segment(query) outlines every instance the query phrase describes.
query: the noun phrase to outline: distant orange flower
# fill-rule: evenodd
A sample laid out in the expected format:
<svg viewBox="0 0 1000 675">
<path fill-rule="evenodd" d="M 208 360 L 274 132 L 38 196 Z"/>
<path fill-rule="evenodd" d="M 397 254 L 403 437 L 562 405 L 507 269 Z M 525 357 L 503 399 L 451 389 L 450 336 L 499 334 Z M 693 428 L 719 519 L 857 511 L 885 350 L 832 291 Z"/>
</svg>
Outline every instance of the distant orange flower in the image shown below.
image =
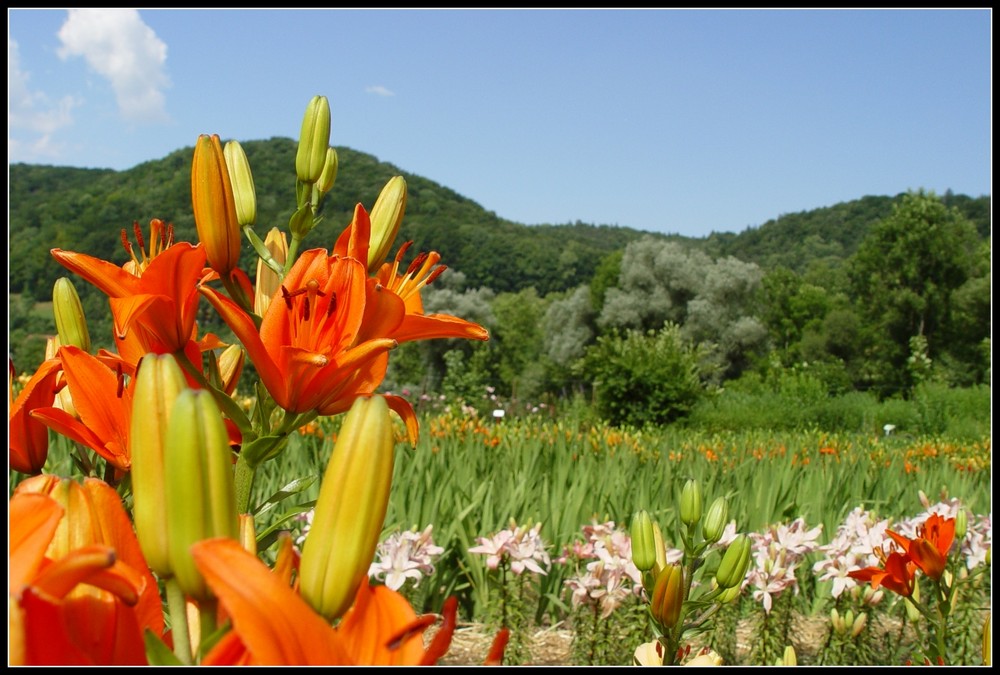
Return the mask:
<svg viewBox="0 0 1000 675">
<path fill-rule="evenodd" d="M 404 598 L 390 589 L 362 584 L 354 605 L 336 628 L 332 627 L 305 602 L 279 574 L 274 574 L 258 559 L 233 540 L 212 539 L 197 543 L 191 548 L 195 562 L 232 621 L 232 629 L 202 661 L 202 665 L 225 665 L 235 663 L 258 665 L 427 665 L 435 663 L 448 649 L 454 628 L 457 607 L 454 601 L 446 603 L 445 624 L 428 647 L 423 647 L 422 633 L 434 621 L 426 617 L 418 617 Z"/>
<path fill-rule="evenodd" d="M 955 518 L 943 518 L 938 514 L 932 514 L 918 530 L 918 537 L 910 539 L 892 531 L 887 531 L 888 535 L 898 544 L 902 547 L 910 559 L 928 576 L 935 580 L 939 580 L 944 572 L 947 561 L 947 557 L 955 536 Z"/>
</svg>

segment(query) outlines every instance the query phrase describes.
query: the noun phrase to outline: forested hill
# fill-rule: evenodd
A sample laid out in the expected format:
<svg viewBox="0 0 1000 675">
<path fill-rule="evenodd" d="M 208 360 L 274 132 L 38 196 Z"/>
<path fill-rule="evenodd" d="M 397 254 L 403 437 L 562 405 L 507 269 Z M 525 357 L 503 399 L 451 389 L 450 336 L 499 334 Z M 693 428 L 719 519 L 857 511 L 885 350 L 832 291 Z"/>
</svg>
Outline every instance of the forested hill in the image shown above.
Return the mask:
<svg viewBox="0 0 1000 675">
<path fill-rule="evenodd" d="M 582 223 L 526 226 L 502 218 L 452 190 L 426 178 L 407 173 L 368 154 L 340 147 L 338 177 L 323 211 L 324 220 L 306 240 L 306 245 L 328 247 L 348 222 L 357 201 L 370 208 L 388 178 L 403 174 L 409 187 L 407 209 L 398 241 L 414 240 L 413 251 L 438 250 L 449 267 L 464 272 L 468 285 L 503 292 L 534 286 L 540 296 L 588 283 L 605 256 L 650 233 L 625 227 L 599 226 Z M 99 170 L 20 164 L 9 166 L 9 291 L 44 299 L 58 277 L 66 274 L 48 255 L 53 247 L 83 252 L 119 262 L 125 260 L 118 231 L 138 220 L 145 230 L 152 217 L 173 222 L 179 239 L 196 239 L 190 200 L 190 166 L 193 148 L 187 146 L 157 161 L 147 162 L 125 171 Z M 767 268 L 779 265 L 801 270 L 813 258 L 843 259 L 852 254 L 871 225 L 889 214 L 897 197 L 872 197 L 786 216 L 740 233 L 715 233 L 704 239 L 657 235 L 685 241 L 715 256 L 731 255 Z M 271 226 L 286 227 L 294 205 L 294 162 L 297 143 L 287 137 L 242 143 L 254 173 L 258 202 L 257 232 L 263 237 Z M 983 236 L 989 236 L 990 197 L 945 196 L 973 222 Z M 253 251 L 246 246 L 244 269 L 253 269 Z"/>
</svg>

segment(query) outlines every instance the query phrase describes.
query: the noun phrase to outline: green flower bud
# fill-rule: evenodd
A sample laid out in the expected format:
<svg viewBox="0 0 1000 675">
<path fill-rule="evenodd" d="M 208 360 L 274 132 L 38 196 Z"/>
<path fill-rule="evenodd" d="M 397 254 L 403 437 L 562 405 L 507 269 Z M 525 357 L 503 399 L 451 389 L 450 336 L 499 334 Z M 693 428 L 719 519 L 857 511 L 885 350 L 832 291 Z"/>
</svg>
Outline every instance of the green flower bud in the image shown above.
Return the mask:
<svg viewBox="0 0 1000 675">
<path fill-rule="evenodd" d="M 385 260 L 396 238 L 404 215 L 407 198 L 407 189 L 405 179 L 401 176 L 395 176 L 386 183 L 376 201 L 370 213 L 371 230 L 368 263 L 368 270 L 370 274 L 376 273 Z"/>
<path fill-rule="evenodd" d="M 241 145 L 236 141 L 228 141 L 223 150 L 226 165 L 230 177 L 236 211 L 237 221 L 241 226 L 250 226 L 255 223 L 257 212 L 257 207 L 254 182 L 249 163 Z"/>
<path fill-rule="evenodd" d="M 320 177 L 326 162 L 327 150 L 329 146 L 331 121 L 329 104 L 327 98 L 317 95 L 310 100 L 303 118 L 296 157 L 296 171 L 298 179 L 304 183 L 311 184 L 316 182 Z"/>
<path fill-rule="evenodd" d="M 90 351 L 90 339 L 89 332 L 81 302 L 74 285 L 68 278 L 61 277 L 55 281 L 53 292 L 53 311 L 60 344 L 75 346 L 86 352 Z"/>
<path fill-rule="evenodd" d="M 661 569 L 666 567 L 667 563 L 666 558 L 666 550 L 661 530 L 659 524 L 653 520 L 653 527 L 654 541 L 656 553 L 656 564 L 653 570 L 657 575 Z"/>
<path fill-rule="evenodd" d="M 395 438 L 389 408 L 384 396 L 374 396 L 370 398 L 357 397 L 345 418 L 323 478 L 311 528 L 305 542 L 300 565 L 300 588 L 303 598 L 319 613 L 331 621 L 341 616 L 352 604 L 360 584 L 365 580 L 380 537 L 387 508 L 393 470 Z"/>
<path fill-rule="evenodd" d="M 782 659 L 776 665 L 783 666 L 797 666 L 797 658 L 795 650 L 793 646 L 789 645 L 785 647 Z"/>
<path fill-rule="evenodd" d="M 705 541 L 709 543 L 715 543 L 720 539 L 727 523 L 728 517 L 728 504 L 726 498 L 720 496 L 713 501 L 706 515 L 703 525 L 703 533 Z"/>
<path fill-rule="evenodd" d="M 844 621 L 841 617 L 839 611 L 835 608 L 831 608 L 830 615 L 831 626 L 838 635 L 842 635 L 845 631 Z"/>
<path fill-rule="evenodd" d="M 860 612 L 853 622 L 851 630 L 851 637 L 854 638 L 858 637 L 866 625 L 868 616 L 866 612 Z"/>
<path fill-rule="evenodd" d="M 965 508 L 960 508 L 956 516 L 955 523 L 955 531 L 954 535 L 956 541 L 961 542 L 967 534 L 968 526 L 968 514 Z"/>
<path fill-rule="evenodd" d="M 327 149 L 324 166 L 321 174 L 315 186 L 320 194 L 326 194 L 331 190 L 335 182 L 338 170 L 338 156 L 336 151 L 332 146 Z"/>
<path fill-rule="evenodd" d="M 723 605 L 728 604 L 738 599 L 742 592 L 742 586 L 738 584 L 730 588 L 723 590 L 717 597 L 717 602 Z"/>
<path fill-rule="evenodd" d="M 667 565 L 657 576 L 650 602 L 650 612 L 653 618 L 664 628 L 668 630 L 676 626 L 680 618 L 683 605 L 685 592 L 683 567 L 679 565 Z"/>
<path fill-rule="evenodd" d="M 136 377 L 129 442 L 131 459 L 131 478 L 133 497 L 133 520 L 140 547 L 150 568 L 162 579 L 173 575 L 170 559 L 166 500 L 167 496 L 165 461 L 167 430 L 174 403 L 187 386 L 186 379 L 174 356 L 170 354 L 159 355 L 151 353 L 142 358 Z"/>
<path fill-rule="evenodd" d="M 750 541 L 746 534 L 740 534 L 730 543 L 725 552 L 716 575 L 716 580 L 721 588 L 730 588 L 741 585 L 749 568 L 751 547 Z"/>
<path fill-rule="evenodd" d="M 653 569 L 656 563 L 656 548 L 653 525 L 649 515 L 645 510 L 640 510 L 634 514 L 630 530 L 631 542 L 631 553 L 633 562 L 640 571 L 645 572 Z"/>
<path fill-rule="evenodd" d="M 166 516 L 168 522 L 170 563 L 179 586 L 186 596 L 202 602 L 213 596 L 196 566 L 190 551 L 191 545 L 204 539 L 224 537 L 239 541 L 239 523 L 235 493 L 231 453 L 226 430 L 221 413 L 210 392 L 202 390 L 185 389 L 175 400 L 167 427 L 167 440 L 164 466 L 167 493 Z"/>
<path fill-rule="evenodd" d="M 680 505 L 680 517 L 682 522 L 691 527 L 697 524 L 701 518 L 702 512 L 702 499 L 700 482 L 690 478 L 685 484 L 682 490 Z"/>
</svg>

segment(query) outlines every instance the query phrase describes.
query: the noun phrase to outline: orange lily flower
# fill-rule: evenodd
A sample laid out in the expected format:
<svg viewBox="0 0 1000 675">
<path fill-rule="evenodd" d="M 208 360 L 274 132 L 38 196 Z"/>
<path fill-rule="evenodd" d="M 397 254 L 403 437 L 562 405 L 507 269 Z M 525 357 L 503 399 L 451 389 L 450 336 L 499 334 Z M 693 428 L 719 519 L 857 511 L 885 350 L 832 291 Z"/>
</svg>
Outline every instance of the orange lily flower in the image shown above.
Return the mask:
<svg viewBox="0 0 1000 675">
<path fill-rule="evenodd" d="M 394 340 L 382 337 L 359 341 L 367 298 L 365 265 L 358 259 L 328 254 L 324 249 L 311 249 L 302 253 L 289 272 L 265 312 L 258 330 L 251 316 L 230 299 L 205 285 L 199 289 L 216 309 L 243 344 L 268 391 L 280 407 L 292 413 L 316 411 L 323 416 L 346 410 L 356 396 L 371 394 L 382 382 L 388 362 L 387 352 L 397 344 Z"/>
<path fill-rule="evenodd" d="M 62 363 L 57 359 L 48 359 L 41 365 L 14 400 L 12 384 L 11 385 L 9 416 L 9 464 L 11 469 L 26 474 L 35 474 L 40 473 L 47 459 L 48 443 L 48 429 L 43 423 L 32 418 L 31 411 L 37 408 L 52 406 L 55 400 L 58 377 Z"/>
<path fill-rule="evenodd" d="M 121 267 L 109 262 L 84 254 L 52 249 L 52 255 L 65 267 L 96 286 L 109 297 L 114 321 L 114 328 L 122 356 L 134 364 L 147 352 L 172 353 L 185 348 L 194 334 L 198 296 L 196 286 L 205 269 L 206 255 L 203 245 L 194 246 L 185 242 L 173 243 L 172 226 L 165 226 L 162 221 L 154 219 L 151 223 L 151 243 L 147 254 L 138 223 L 134 228 L 141 256 L 137 255 L 123 230 L 121 240 L 132 258 Z M 132 343 L 136 354 L 126 353 L 120 343 L 132 332 L 139 333 L 138 340 Z"/>
<path fill-rule="evenodd" d="M 59 348 L 58 357 L 62 364 L 64 377 L 76 407 L 77 416 L 72 416 L 62 409 L 54 407 L 34 408 L 30 416 L 57 432 L 93 449 L 121 472 L 129 471 L 131 464 L 128 444 L 132 411 L 132 396 L 135 378 L 125 387 L 123 375 L 113 371 L 96 358 L 74 346 L 64 346 Z"/>
<path fill-rule="evenodd" d="M 9 503 L 11 542 L 9 579 L 12 662 L 30 664 L 132 665 L 146 663 L 143 629 L 148 629 L 158 636 L 163 633 L 163 615 L 157 585 L 142 556 L 129 519 L 115 490 L 98 479 L 85 479 L 83 484 L 43 474 L 26 480 L 17 487 Z"/>
<path fill-rule="evenodd" d="M 413 242 L 407 242 L 400 247 L 393 263 L 385 263 L 370 281 L 369 303 L 366 307 L 362 340 L 378 336 L 391 337 L 400 343 L 417 340 L 441 338 L 460 338 L 488 340 L 488 331 L 480 325 L 454 316 L 439 313 L 427 315 L 424 311 L 420 291 L 440 276 L 448 267 L 439 264 L 440 256 L 437 252 L 421 253 L 402 274 L 399 270 L 402 258 Z M 334 248 L 335 254 L 352 256 L 367 261 L 371 226 L 369 216 L 361 204 L 357 204 L 352 222 L 341 234 Z"/>
<path fill-rule="evenodd" d="M 418 618 L 402 596 L 384 587 L 376 588 L 363 584 L 355 604 L 335 629 L 309 607 L 280 574 L 274 574 L 258 559 L 234 541 L 220 538 L 201 541 L 191 546 L 195 562 L 231 620 L 233 628 L 202 661 L 202 665 L 219 665 L 235 663 L 266 665 L 414 665 L 436 662 L 449 647 L 454 627 L 456 605 L 453 600 L 446 609 L 445 625 L 427 650 L 423 648 L 422 633 L 433 620 Z"/>
<path fill-rule="evenodd" d="M 914 579 L 916 566 L 907 556 L 896 551 L 892 551 L 884 561 L 883 568 L 873 567 L 850 571 L 847 575 L 862 582 L 870 582 L 873 590 L 877 590 L 879 586 L 883 586 L 896 593 L 905 597 L 911 596 L 914 589 Z"/>
<path fill-rule="evenodd" d="M 946 567 L 947 557 L 955 536 L 955 518 L 943 518 L 938 514 L 933 514 L 918 528 L 918 537 L 910 539 L 892 531 L 887 531 L 888 535 L 903 548 L 910 560 L 929 577 L 935 580 L 940 579 Z"/>
</svg>

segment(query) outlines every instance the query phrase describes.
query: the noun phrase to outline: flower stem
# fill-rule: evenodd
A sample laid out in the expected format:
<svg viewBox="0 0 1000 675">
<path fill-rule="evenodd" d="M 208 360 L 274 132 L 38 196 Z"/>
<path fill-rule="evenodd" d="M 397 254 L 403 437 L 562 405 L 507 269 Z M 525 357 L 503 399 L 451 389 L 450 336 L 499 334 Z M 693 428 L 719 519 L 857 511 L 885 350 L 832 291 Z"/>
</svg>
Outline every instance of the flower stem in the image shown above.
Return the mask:
<svg viewBox="0 0 1000 675">
<path fill-rule="evenodd" d="M 185 598 L 176 579 L 172 578 L 165 581 L 166 596 L 171 624 L 175 656 L 185 665 L 191 665 L 193 661 L 191 650 Z"/>
</svg>

